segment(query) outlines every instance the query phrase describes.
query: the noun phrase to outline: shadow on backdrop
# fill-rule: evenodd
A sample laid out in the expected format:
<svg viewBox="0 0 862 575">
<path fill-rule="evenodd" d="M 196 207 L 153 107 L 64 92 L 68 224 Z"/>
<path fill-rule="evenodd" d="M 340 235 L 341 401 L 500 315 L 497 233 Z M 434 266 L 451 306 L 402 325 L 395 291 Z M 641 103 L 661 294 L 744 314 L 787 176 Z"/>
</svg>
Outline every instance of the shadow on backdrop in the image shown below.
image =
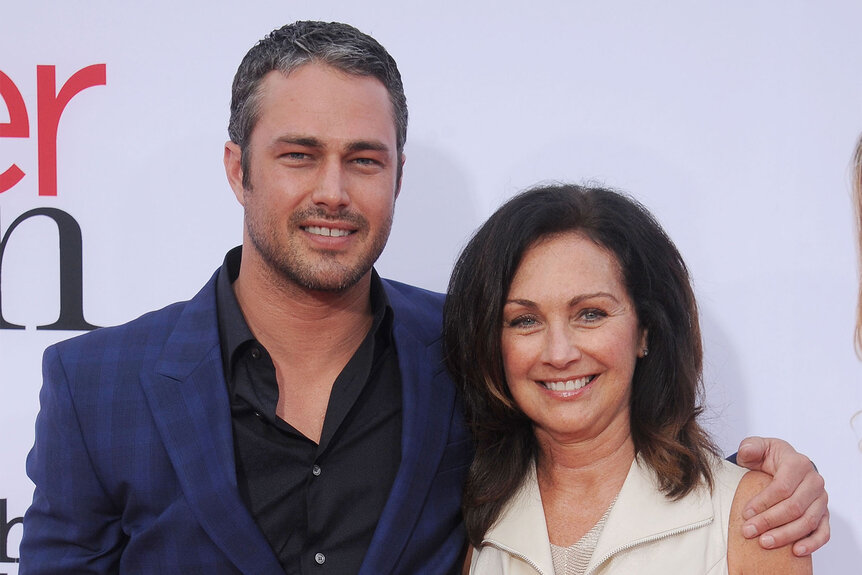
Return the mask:
<svg viewBox="0 0 862 575">
<path fill-rule="evenodd" d="M 437 291 L 445 291 L 454 261 L 469 236 L 477 225 L 478 216 L 474 194 L 467 173 L 457 161 L 443 149 L 428 146 L 422 143 L 411 142 L 405 152 L 407 157 L 401 191 L 396 203 L 393 227 L 388 243 L 376 266 L 382 276 Z"/>
</svg>

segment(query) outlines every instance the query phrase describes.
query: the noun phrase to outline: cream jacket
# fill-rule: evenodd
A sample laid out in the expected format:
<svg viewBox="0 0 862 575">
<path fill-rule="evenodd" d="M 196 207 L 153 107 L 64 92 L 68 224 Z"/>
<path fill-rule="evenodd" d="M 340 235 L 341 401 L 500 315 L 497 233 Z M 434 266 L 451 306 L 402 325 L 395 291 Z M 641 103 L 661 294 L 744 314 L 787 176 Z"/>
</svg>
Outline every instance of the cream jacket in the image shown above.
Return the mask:
<svg viewBox="0 0 862 575">
<path fill-rule="evenodd" d="M 681 500 L 671 501 L 659 491 L 654 473 L 636 458 L 632 465 L 615 504 L 608 517 L 587 570 L 587 575 L 631 574 L 718 575 L 727 573 L 727 532 L 732 501 L 738 484 L 746 470 L 728 462 L 716 460 L 713 466 L 715 487 L 711 495 L 706 487 L 700 487 Z M 550 544 L 538 485 L 534 472 L 504 509 L 500 519 L 488 532 L 480 548 L 473 550 L 470 573 L 474 575 L 554 575 Z"/>
</svg>

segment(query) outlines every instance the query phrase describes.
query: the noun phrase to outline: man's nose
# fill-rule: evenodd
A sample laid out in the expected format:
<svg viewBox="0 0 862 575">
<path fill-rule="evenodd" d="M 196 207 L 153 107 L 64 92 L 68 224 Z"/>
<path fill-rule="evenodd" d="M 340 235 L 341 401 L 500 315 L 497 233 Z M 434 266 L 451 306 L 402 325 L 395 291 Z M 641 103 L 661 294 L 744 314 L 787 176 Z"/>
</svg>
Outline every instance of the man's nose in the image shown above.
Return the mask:
<svg viewBox="0 0 862 575">
<path fill-rule="evenodd" d="M 316 205 L 323 206 L 332 209 L 337 209 L 349 205 L 350 199 L 341 163 L 337 161 L 326 161 L 321 167 L 318 177 L 314 183 L 314 187 L 311 198 Z"/>
</svg>

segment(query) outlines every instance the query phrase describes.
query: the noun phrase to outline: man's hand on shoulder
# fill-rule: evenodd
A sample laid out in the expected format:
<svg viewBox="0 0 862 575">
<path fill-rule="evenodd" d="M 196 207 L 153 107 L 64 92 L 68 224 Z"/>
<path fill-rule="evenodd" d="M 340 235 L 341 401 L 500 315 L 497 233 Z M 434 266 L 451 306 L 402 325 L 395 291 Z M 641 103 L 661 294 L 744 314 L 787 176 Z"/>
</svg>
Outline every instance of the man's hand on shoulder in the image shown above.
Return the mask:
<svg viewBox="0 0 862 575">
<path fill-rule="evenodd" d="M 798 556 L 808 555 L 825 544 L 830 538 L 829 514 L 827 506 L 828 496 L 825 490 L 825 482 L 808 457 L 799 453 L 789 444 L 783 440 L 771 438 L 751 437 L 743 440 L 738 449 L 737 464 L 749 469 L 762 471 L 773 476 L 772 481 L 759 493 L 750 499 L 744 506 L 743 515 L 746 521 L 743 527 L 743 535 L 750 539 L 758 536 L 761 546 L 768 549 L 780 547 L 794 542 L 793 553 Z"/>
</svg>

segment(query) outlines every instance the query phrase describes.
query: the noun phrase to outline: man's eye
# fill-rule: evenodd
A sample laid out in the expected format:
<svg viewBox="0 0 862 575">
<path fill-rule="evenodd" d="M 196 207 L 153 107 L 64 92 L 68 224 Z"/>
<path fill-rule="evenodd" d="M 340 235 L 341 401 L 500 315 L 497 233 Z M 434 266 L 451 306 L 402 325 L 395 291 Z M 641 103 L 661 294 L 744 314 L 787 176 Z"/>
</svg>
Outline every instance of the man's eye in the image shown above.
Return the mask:
<svg viewBox="0 0 862 575">
<path fill-rule="evenodd" d="M 355 163 L 364 166 L 371 166 L 376 165 L 379 163 L 375 160 L 370 158 L 358 158 L 353 160 L 354 162 Z"/>
</svg>

